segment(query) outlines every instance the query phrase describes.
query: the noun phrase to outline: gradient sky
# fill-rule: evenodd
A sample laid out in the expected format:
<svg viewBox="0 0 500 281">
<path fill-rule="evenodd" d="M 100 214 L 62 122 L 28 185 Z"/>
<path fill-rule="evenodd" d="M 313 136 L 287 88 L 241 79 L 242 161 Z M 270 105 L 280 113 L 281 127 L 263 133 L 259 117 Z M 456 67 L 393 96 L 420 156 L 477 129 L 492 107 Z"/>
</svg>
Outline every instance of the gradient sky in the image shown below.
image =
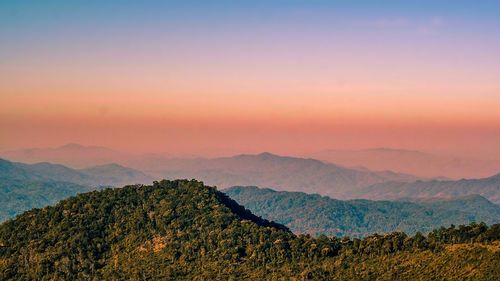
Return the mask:
<svg viewBox="0 0 500 281">
<path fill-rule="evenodd" d="M 106 146 L 129 151 L 148 152 L 156 151 L 208 155 L 269 151 L 291 154 L 335 148 L 397 147 L 488 158 L 500 158 L 500 1 L 404 1 L 0 1 L 0 150 L 34 147 L 55 146 L 70 142 Z"/>
</svg>

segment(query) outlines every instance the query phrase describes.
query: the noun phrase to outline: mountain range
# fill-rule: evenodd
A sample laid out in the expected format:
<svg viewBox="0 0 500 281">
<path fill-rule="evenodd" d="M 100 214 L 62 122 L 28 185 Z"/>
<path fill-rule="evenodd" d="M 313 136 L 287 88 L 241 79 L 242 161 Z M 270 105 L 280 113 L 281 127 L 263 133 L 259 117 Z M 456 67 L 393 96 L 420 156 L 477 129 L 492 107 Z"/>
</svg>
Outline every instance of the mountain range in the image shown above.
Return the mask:
<svg viewBox="0 0 500 281">
<path fill-rule="evenodd" d="M 426 237 L 418 233 L 412 237 L 400 232 L 383 235 L 372 235 L 362 239 L 352 239 L 321 236 L 316 238 L 306 235 L 295 235 L 282 225 L 259 218 L 222 193 L 198 181 L 161 181 L 149 186 L 140 185 L 85 193 L 62 201 L 54 206 L 29 211 L 0 225 L 0 280 L 242 280 L 462 280 L 466 277 L 471 279 L 494 280 L 500 275 L 500 225 L 473 224 L 435 230 Z"/>
<path fill-rule="evenodd" d="M 103 165 L 103 163 L 117 163 L 121 165 L 143 171 L 158 178 L 194 178 L 202 180 L 209 184 L 224 188 L 236 185 L 248 185 L 267 186 L 282 189 L 321 193 L 335 197 L 343 197 L 352 190 L 387 181 L 414 181 L 421 178 L 406 174 L 395 173 L 390 171 L 374 172 L 368 170 L 350 169 L 333 164 L 326 163 L 313 159 L 282 156 L 269 153 L 264 153 L 253 155 L 238 155 L 231 157 L 207 158 L 177 158 L 164 154 L 132 155 L 97 146 L 85 146 L 77 144 L 68 144 L 57 148 L 38 148 L 4 152 L 0 155 L 10 160 L 28 163 L 48 162 L 61 164 L 81 169 L 90 165 Z"/>
<path fill-rule="evenodd" d="M 10 183 L 14 180 L 29 181 L 32 187 L 34 181 L 53 184 L 53 182 L 66 182 L 87 187 L 83 191 L 89 191 L 88 187 L 107 186 L 118 186 L 137 183 L 149 183 L 155 178 L 167 178 L 172 179 L 183 178 L 203 180 L 206 184 L 215 185 L 222 189 L 234 186 L 256 186 L 272 188 L 277 190 L 315 193 L 338 199 L 350 199 L 361 198 L 375 200 L 413 200 L 425 198 L 450 198 L 478 194 L 495 203 L 500 203 L 500 186 L 499 175 L 482 179 L 457 180 L 423 180 L 415 176 L 387 171 L 383 172 L 347 168 L 313 159 L 282 156 L 269 153 L 263 153 L 255 155 L 239 155 L 231 157 L 211 158 L 194 158 L 188 159 L 170 158 L 159 155 L 150 155 L 146 158 L 137 158 L 137 162 L 129 163 L 131 166 L 126 167 L 119 164 L 107 164 L 81 169 L 74 169 L 58 164 L 47 163 L 25 164 L 3 161 L 3 170 L 8 162 L 17 169 L 3 174 L 10 180 L 2 184 Z M 74 144 L 65 149 L 78 149 Z M 44 206 L 43 204 L 27 205 L 28 206 Z M 55 201 L 43 200 L 44 204 Z M 14 186 L 23 186 L 19 181 Z M 17 208 L 15 213 L 26 208 Z M 97 149 L 92 147 L 84 149 Z M 66 197 L 53 197 L 61 199 Z"/>
<path fill-rule="evenodd" d="M 129 168 L 116 164 L 109 164 L 91 167 L 83 169 L 73 169 L 63 165 L 44 162 L 33 164 L 26 164 L 0 159 L 0 176 L 14 179 L 31 180 L 46 180 L 70 182 L 82 185 L 95 186 L 119 186 L 127 184 L 152 182 L 152 178 L 141 171 Z"/>
<path fill-rule="evenodd" d="M 170 159 L 157 162 L 155 166 L 146 171 L 158 178 L 194 178 L 202 180 L 208 184 L 217 186 L 222 189 L 228 188 L 232 186 L 253 186 L 266 187 L 283 191 L 296 191 L 308 193 L 316 193 L 338 199 L 354 199 L 359 198 L 375 200 L 387 200 L 436 197 L 441 199 L 478 194 L 495 203 L 500 204 L 500 179 L 498 175 L 486 178 L 478 179 L 445 180 L 429 179 L 423 179 L 411 175 L 396 173 L 389 171 L 377 172 L 353 168 L 347 168 L 313 159 L 282 156 L 269 153 L 263 153 L 256 155 L 241 155 L 230 157 L 207 159 L 202 158 L 194 159 Z"/>
<path fill-rule="evenodd" d="M 113 164 L 98 166 L 80 170 L 76 170 L 62 165 L 46 163 L 28 164 L 18 163 L 0 159 L 0 204 L 2 207 L 0 210 L 0 221 L 13 217 L 18 214 L 29 209 L 42 207 L 56 203 L 61 200 L 79 193 L 86 192 L 108 186 L 119 186 L 127 184 L 152 182 L 152 178 L 139 171 Z"/>
<path fill-rule="evenodd" d="M 454 179 L 469 178 L 483 178 L 500 172 L 500 159 L 477 159 L 437 154 L 413 150 L 389 148 L 369 148 L 371 149 L 351 150 L 330 149 L 302 155 L 303 158 L 312 158 L 342 166 L 361 170 L 384 171 L 393 171 L 398 173 L 415 175 L 420 178 Z M 141 170 L 154 169 L 155 164 L 161 164 L 167 159 L 177 158 L 192 159 L 196 156 L 174 156 L 166 153 L 146 154 L 134 154 L 99 146 L 87 146 L 74 143 L 70 143 L 58 147 L 48 148 L 34 148 L 5 151 L 0 151 L 0 157 L 14 161 L 28 163 L 48 162 L 61 164 L 78 169 L 93 166 L 114 163 Z"/>
<path fill-rule="evenodd" d="M 353 193 L 353 197 L 377 200 L 418 199 L 439 198 L 443 199 L 469 195 L 478 194 L 497 204 L 500 204 L 500 174 L 486 178 L 480 179 L 463 179 L 455 181 L 449 180 L 436 180 L 426 181 L 404 182 L 385 182 L 381 184 L 375 184 L 365 188 L 358 190 Z"/>
<path fill-rule="evenodd" d="M 381 170 L 389 170 L 401 173 L 406 173 L 425 178 L 447 178 L 451 179 L 472 178 L 480 178 L 490 176 L 500 172 L 500 160 L 496 159 L 477 159 L 435 154 L 412 150 L 388 148 L 370 148 L 372 149 L 352 150 L 327 150 L 306 154 L 305 157 L 310 157 L 348 167 L 364 168 L 376 171 Z"/>
<path fill-rule="evenodd" d="M 100 146 L 86 146 L 74 143 L 70 143 L 58 147 L 50 148 L 32 148 L 6 151 L 0 152 L 0 157 L 8 160 L 32 164 L 42 162 L 47 162 L 60 164 L 76 168 L 84 168 L 92 166 L 103 165 L 110 163 L 123 163 L 128 161 L 133 155 L 123 152 Z"/>
<path fill-rule="evenodd" d="M 438 227 L 462 224 L 467 224 L 473 222 L 500 223 L 500 206 L 492 203 L 479 195 L 475 195 L 445 200 L 423 200 L 419 202 L 355 200 L 342 201 L 319 195 L 296 192 L 275 191 L 271 189 L 252 187 L 232 187 L 224 191 L 227 195 L 259 216 L 285 225 L 295 233 L 308 233 L 316 236 L 323 234 L 329 235 L 358 237 L 376 233 L 383 233 L 401 231 L 411 235 L 419 231 L 426 233 Z"/>
<path fill-rule="evenodd" d="M 449 200 L 433 200 L 431 195 L 418 197 L 408 193 L 399 198 L 400 202 L 357 200 L 343 201 L 321 196 L 297 192 L 277 192 L 272 190 L 246 187 L 234 188 L 225 191 L 233 198 L 259 215 L 286 225 L 298 233 L 361 236 L 376 232 L 404 231 L 411 234 L 417 231 L 425 232 L 442 225 L 458 224 L 479 221 L 494 223 L 499 221 L 498 207 L 479 195 L 472 195 L 465 197 L 457 197 L 465 194 L 449 194 Z M 0 202 L 4 207 L 0 212 L 0 222 L 30 209 L 51 205 L 70 196 L 108 186 L 119 186 L 131 184 L 152 182 L 152 177 L 133 169 L 114 164 L 109 164 L 82 169 L 74 169 L 58 164 L 43 163 L 27 164 L 0 160 Z M 222 175 L 233 174 L 239 177 L 228 177 L 236 182 L 244 180 L 248 181 L 275 184 L 280 180 L 288 182 L 296 180 L 307 186 L 307 181 L 318 184 L 323 180 L 346 179 L 342 174 L 352 175 L 351 171 L 315 160 L 278 156 L 266 153 L 258 155 L 245 155 L 201 161 L 193 163 L 189 160 L 182 160 L 185 166 L 179 164 L 181 160 L 175 160 L 174 165 L 185 173 L 170 174 L 171 178 L 180 177 L 190 178 L 205 175 L 204 179 L 220 180 Z M 485 195 L 490 197 L 498 195 L 498 190 L 492 189 Z M 319 185 L 310 184 L 312 192 L 316 191 Z M 474 194 L 474 186 L 470 186 L 467 194 Z M 294 185 L 299 191 L 302 185 Z M 363 175 L 374 176 L 365 171 Z M 290 188 L 285 183 L 282 188 Z M 161 165 L 160 169 L 170 168 Z M 356 176 L 362 172 L 354 171 Z M 493 184 L 490 188 L 499 188 Z M 480 185 L 480 179 L 475 185 Z M 193 167 L 198 168 L 189 172 Z M 325 186 L 330 186 L 326 181 Z M 285 174 L 287 170 L 292 172 Z"/>
<path fill-rule="evenodd" d="M 166 159 L 144 171 L 159 178 L 193 178 L 201 180 L 210 185 L 214 185 L 222 189 L 237 185 L 252 185 L 276 188 L 280 190 L 297 191 L 312 193 L 318 193 L 336 198 L 348 198 L 352 192 L 374 184 L 390 181 L 396 181 L 411 182 L 420 179 L 411 175 L 394 173 L 389 171 L 381 172 L 363 171 L 355 169 L 350 169 L 313 159 L 282 156 L 269 153 L 263 153 L 255 155 L 244 154 L 231 157 L 225 157 L 208 159 L 204 158 L 188 159 Z"/>
</svg>

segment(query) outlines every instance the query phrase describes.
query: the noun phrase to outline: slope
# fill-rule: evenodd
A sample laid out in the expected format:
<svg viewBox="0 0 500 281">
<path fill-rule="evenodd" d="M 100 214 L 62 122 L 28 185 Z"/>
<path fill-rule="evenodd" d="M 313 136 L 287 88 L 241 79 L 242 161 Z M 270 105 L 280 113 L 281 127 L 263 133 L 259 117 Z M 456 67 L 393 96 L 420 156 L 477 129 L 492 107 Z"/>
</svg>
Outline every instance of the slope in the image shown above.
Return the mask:
<svg viewBox="0 0 500 281">
<path fill-rule="evenodd" d="M 352 150 L 326 150 L 306 155 L 308 156 L 317 159 L 350 167 L 362 166 L 375 171 L 382 170 L 390 170 L 402 173 L 407 173 L 427 178 L 444 177 L 456 179 L 464 178 L 474 178 L 485 177 L 498 172 L 500 168 L 500 160 L 484 160 L 464 158 L 443 155 L 439 155 L 412 150 L 388 148 L 370 148 L 372 149 Z"/>
<path fill-rule="evenodd" d="M 441 199 L 477 194 L 482 196 L 494 203 L 500 204 L 500 174 L 491 177 L 479 179 L 463 179 L 456 181 L 447 180 L 445 181 L 436 180 L 430 181 L 418 181 L 410 183 L 406 182 L 388 182 L 376 184 L 356 191 L 354 196 L 362 198 L 378 200 L 382 199 L 387 200 L 411 198 L 417 199 L 434 198 L 443 198 Z"/>
<path fill-rule="evenodd" d="M 418 231 L 426 233 L 438 227 L 484 221 L 489 224 L 500 222 L 500 206 L 494 204 L 479 196 L 444 201 L 424 202 L 420 203 L 404 202 L 358 200 L 343 201 L 317 195 L 298 192 L 280 192 L 269 189 L 262 189 L 255 187 L 234 187 L 223 191 L 229 196 L 259 216 L 284 224 L 296 233 L 308 233 L 314 235 L 323 234 L 341 236 L 347 235 L 356 237 L 368 235 L 372 233 L 384 233 L 398 231 L 414 234 Z"/>
<path fill-rule="evenodd" d="M 141 172 L 131 169 L 116 165 L 108 165 L 91 168 L 83 170 L 75 170 L 62 165 L 47 163 L 27 164 L 11 162 L 6 160 L 0 159 L 0 206 L 0 222 L 13 217 L 22 212 L 34 208 L 38 208 L 53 204 L 60 200 L 79 193 L 86 192 L 106 186 L 137 183 L 152 182 L 151 178 Z"/>
<path fill-rule="evenodd" d="M 158 162 L 145 171 L 158 177 L 165 178 L 195 178 L 216 186 L 223 188 L 239 185 L 271 186 L 280 190 L 297 191 L 327 195 L 336 198 L 347 198 L 354 191 L 376 183 L 391 181 L 414 181 L 419 179 L 413 176 L 388 172 L 380 172 L 362 171 L 325 163 L 314 159 L 308 159 L 275 155 L 270 153 L 262 153 L 257 155 L 241 155 L 230 157 L 207 159 L 170 159 Z"/>
<path fill-rule="evenodd" d="M 35 173 L 31 170 L 26 168 L 24 164 L 14 163 L 0 159 L 0 207 L 0 222 L 13 217 L 22 212 L 34 208 L 42 207 L 53 204 L 62 199 L 83 192 L 87 192 L 91 190 L 89 187 L 68 182 L 52 180 L 40 174 Z"/>
<path fill-rule="evenodd" d="M 85 174 L 90 176 L 98 181 L 100 185 L 117 186 L 121 186 L 129 184 L 135 184 L 139 183 L 143 184 L 152 182 L 153 178 L 138 170 L 122 166 L 117 164 L 112 163 L 103 165 L 95 166 L 79 170 L 81 172 Z"/>
<path fill-rule="evenodd" d="M 494 280 L 500 276 L 500 228 L 500 224 L 489 227 L 483 224 L 436 230 L 427 237 L 418 234 L 413 238 L 400 233 L 351 240 L 323 237 L 296 236 L 282 226 L 256 217 L 223 194 L 197 181 L 158 181 L 152 186 L 132 186 L 83 194 L 60 202 L 57 206 L 33 210 L 0 225 L 0 280 L 15 280 L 121 279 L 134 280 L 275 280 L 279 279 L 340 280 L 359 280 L 388 279 L 418 280 L 434 276 L 441 279 L 460 280 L 466 275 L 479 280 Z"/>
</svg>

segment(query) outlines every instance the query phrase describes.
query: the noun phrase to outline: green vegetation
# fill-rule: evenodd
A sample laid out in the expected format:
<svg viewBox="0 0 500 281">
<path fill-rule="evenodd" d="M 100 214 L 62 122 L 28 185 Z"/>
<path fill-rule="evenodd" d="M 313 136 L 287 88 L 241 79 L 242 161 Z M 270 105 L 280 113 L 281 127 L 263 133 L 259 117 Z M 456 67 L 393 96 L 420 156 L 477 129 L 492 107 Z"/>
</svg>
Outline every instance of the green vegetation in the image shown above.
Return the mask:
<svg viewBox="0 0 500 281">
<path fill-rule="evenodd" d="M 451 200 L 429 200 L 417 203 L 397 201 L 384 201 L 352 200 L 344 201 L 318 195 L 299 192 L 274 191 L 270 189 L 253 187 L 234 187 L 223 191 L 229 196 L 256 214 L 270 220 L 278 222 L 287 226 L 295 233 L 308 233 L 316 236 L 322 234 L 330 235 L 360 237 L 375 233 L 384 233 L 399 231 L 414 235 L 418 231 L 426 233 L 440 226 L 448 226 L 452 224 L 465 224 L 482 221 L 491 224 L 500 222 L 500 207 L 477 195 Z"/>
<path fill-rule="evenodd" d="M 32 210 L 0 225 L 0 280 L 120 280 L 160 280 L 239 280 L 243 279 L 266 280 L 362 280 L 461 279 L 494 280 L 500 276 L 500 225 L 473 224 L 433 231 L 426 237 L 419 233 L 412 237 L 398 232 L 385 235 L 372 235 L 361 240 L 321 236 L 316 238 L 306 235 L 296 236 L 283 226 L 256 217 L 224 194 L 197 181 L 178 180 L 156 182 L 151 186 L 129 186 L 119 189 L 109 189 L 82 194 L 60 202 L 56 206 Z"/>
<path fill-rule="evenodd" d="M 89 187 L 74 184 L 66 182 L 44 181 L 11 181 L 3 179 L 0 179 L 0 207 L 0 222 L 16 216 L 18 214 L 30 209 L 43 207 L 49 205 L 55 204 L 62 199 L 67 198 L 76 194 L 91 191 Z"/>
<path fill-rule="evenodd" d="M 104 165 L 81 170 L 76 170 L 60 165 L 45 163 L 41 163 L 29 165 L 0 159 L 0 207 L 0 222 L 4 221 L 32 208 L 38 208 L 54 204 L 61 200 L 80 193 L 87 192 L 107 186 L 122 185 L 126 182 L 131 183 L 151 182 L 148 177 L 141 172 L 114 164 Z"/>
<path fill-rule="evenodd" d="M 30 209 L 43 207 L 49 205 L 54 204 L 61 200 L 74 195 L 92 190 L 90 187 L 68 182 L 53 180 L 26 168 L 28 165 L 10 162 L 0 159 L 0 207 L 0 222 L 13 217 L 18 214 Z"/>
</svg>

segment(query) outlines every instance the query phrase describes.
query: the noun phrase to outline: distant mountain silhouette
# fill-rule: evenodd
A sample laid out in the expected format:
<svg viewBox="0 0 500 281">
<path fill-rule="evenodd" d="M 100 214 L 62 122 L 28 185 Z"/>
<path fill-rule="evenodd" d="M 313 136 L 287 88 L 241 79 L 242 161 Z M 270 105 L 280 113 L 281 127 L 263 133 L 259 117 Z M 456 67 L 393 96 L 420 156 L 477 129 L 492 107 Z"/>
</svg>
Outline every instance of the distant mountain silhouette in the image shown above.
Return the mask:
<svg viewBox="0 0 500 281">
<path fill-rule="evenodd" d="M 95 146 L 86 146 L 79 144 L 71 143 L 59 147 L 51 148 L 35 148 L 0 152 L 0 157 L 13 161 L 28 163 L 48 162 L 61 164 L 73 167 L 74 168 L 83 168 L 91 166 L 108 164 L 109 163 L 123 163 L 133 156 L 126 153 L 113 150 L 105 147 Z"/>
<path fill-rule="evenodd" d="M 98 180 L 101 185 L 107 185 L 120 186 L 128 184 L 144 183 L 149 183 L 153 181 L 152 177 L 138 170 L 130 168 L 125 167 L 118 164 L 113 163 L 109 164 L 101 165 L 78 170 Z"/>
<path fill-rule="evenodd" d="M 443 199 L 469 195 L 478 194 L 497 204 L 500 204 L 500 174 L 491 177 L 479 179 L 463 179 L 455 181 L 449 180 L 440 180 L 408 182 L 387 182 L 373 185 L 356 191 L 353 195 L 357 197 L 378 200 L 380 199 L 389 200 L 410 198 L 417 199 L 439 198 Z"/>
<path fill-rule="evenodd" d="M 3 176 L 16 178 L 21 175 L 28 180 L 48 180 L 69 182 L 89 186 L 120 186 L 126 184 L 145 183 L 150 182 L 154 179 L 140 171 L 122 166 L 117 164 L 109 164 L 91 167 L 83 169 L 74 169 L 58 164 L 54 164 L 46 162 L 31 164 L 18 163 L 0 159 L 3 166 L 11 167 L 12 171 L 8 172 L 3 172 Z"/>
<path fill-rule="evenodd" d="M 372 148 L 374 149 L 354 150 L 327 150 L 309 154 L 306 156 L 350 167 L 364 167 L 371 170 L 390 170 L 403 173 L 407 173 L 422 177 L 432 178 L 439 177 L 444 177 L 456 179 L 465 178 L 474 178 L 485 177 L 500 172 L 500 160 L 497 161 L 489 160 L 465 159 L 456 157 L 437 155 L 412 150 L 408 150 L 387 148 Z"/>
<path fill-rule="evenodd" d="M 237 185 L 252 185 L 276 188 L 280 190 L 297 191 L 312 193 L 318 193 L 336 198 L 349 197 L 353 191 L 378 183 L 389 181 L 414 181 L 420 178 L 409 175 L 390 172 L 376 172 L 351 169 L 323 162 L 318 160 L 293 157 L 281 156 L 266 152 L 255 155 L 246 154 L 229 157 L 207 159 L 203 158 L 191 159 L 166 159 L 156 162 L 152 165 L 144 168 L 146 172 L 160 178 L 195 178 L 203 181 L 208 184 L 217 186 L 222 189 Z"/>
</svg>

